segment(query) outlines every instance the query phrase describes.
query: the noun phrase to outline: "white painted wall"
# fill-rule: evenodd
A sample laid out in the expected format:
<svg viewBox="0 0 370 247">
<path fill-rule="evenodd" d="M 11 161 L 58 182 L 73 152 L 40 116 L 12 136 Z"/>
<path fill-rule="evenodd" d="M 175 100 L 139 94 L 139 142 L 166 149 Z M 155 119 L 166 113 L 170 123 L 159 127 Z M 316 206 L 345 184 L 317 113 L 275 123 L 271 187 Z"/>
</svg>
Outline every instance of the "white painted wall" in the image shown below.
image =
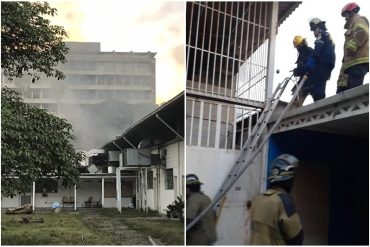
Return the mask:
<svg viewBox="0 0 370 247">
<path fill-rule="evenodd" d="M 1 200 L 1 208 L 12 208 L 20 206 L 20 197 L 21 196 L 17 195 L 12 198 L 8 197 L 3 197 L 2 195 Z"/>
<path fill-rule="evenodd" d="M 147 204 L 149 208 L 157 210 L 162 214 L 167 208 L 167 206 L 176 200 L 177 196 L 182 196 L 184 193 L 184 184 L 183 180 L 184 172 L 184 142 L 182 141 L 165 146 L 166 151 L 167 149 L 166 162 L 166 168 L 161 168 L 160 171 L 159 181 L 160 181 L 159 191 L 160 197 L 159 208 L 157 207 L 156 202 L 157 193 L 155 183 L 153 189 L 147 190 Z M 165 185 L 166 169 L 170 169 L 173 168 L 173 176 L 176 177 L 176 181 L 174 178 L 174 189 L 169 190 L 165 189 Z M 158 179 L 155 168 L 151 168 L 147 171 L 153 171 L 154 177 L 154 184 Z M 155 150 L 153 153 L 157 153 Z"/>
<path fill-rule="evenodd" d="M 225 201 L 217 226 L 218 240 L 215 244 L 219 245 L 244 245 L 246 236 L 248 229 L 246 223 L 246 202 L 259 193 L 262 170 L 261 159 L 262 155 L 260 153 L 256 159 L 256 164 L 251 165 L 230 190 Z M 196 174 L 203 183 L 201 190 L 212 199 L 216 194 L 227 175 L 238 155 L 240 151 L 199 147 L 191 146 L 187 146 L 186 154 L 187 162 L 187 174 L 192 173 Z"/>
</svg>

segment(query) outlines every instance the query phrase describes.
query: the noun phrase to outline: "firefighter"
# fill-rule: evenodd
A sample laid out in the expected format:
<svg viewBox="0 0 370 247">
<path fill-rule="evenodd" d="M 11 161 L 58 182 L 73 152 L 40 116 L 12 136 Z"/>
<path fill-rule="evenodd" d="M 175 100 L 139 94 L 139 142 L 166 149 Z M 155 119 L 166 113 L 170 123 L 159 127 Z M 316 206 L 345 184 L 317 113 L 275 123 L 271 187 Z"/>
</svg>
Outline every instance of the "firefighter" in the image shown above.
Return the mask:
<svg viewBox="0 0 370 247">
<path fill-rule="evenodd" d="M 354 2 L 345 5 L 342 10 L 341 15 L 345 18 L 346 22 L 344 28 L 346 29 L 344 47 L 344 54 L 342 62 L 342 65 L 337 83 L 337 94 L 351 88 L 359 86 L 363 84 L 364 77 L 369 70 L 369 45 L 368 41 L 369 37 L 369 23 L 367 18 L 358 14 L 360 7 Z"/>
<path fill-rule="evenodd" d="M 299 35 L 294 37 L 293 42 L 294 47 L 297 49 L 298 53 L 298 57 L 296 62 L 297 66 L 296 67 L 293 71 L 293 75 L 297 77 L 301 77 L 299 79 L 299 82 L 305 74 L 306 75 L 307 72 L 305 68 L 306 63 L 307 63 L 309 58 L 312 57 L 313 53 L 313 49 L 307 45 L 307 43 L 306 39 Z M 298 96 L 295 101 L 293 105 L 293 107 L 298 107 L 302 106 L 307 96 L 310 92 L 311 87 L 310 86 L 310 82 L 309 77 L 305 82 L 298 94 Z M 292 93 L 294 93 L 296 86 L 294 86 L 292 90 Z"/>
<path fill-rule="evenodd" d="M 298 159 L 291 155 L 287 154 L 282 154 L 273 161 L 272 166 L 271 174 L 268 179 L 270 183 L 269 189 L 252 200 L 251 211 L 251 234 L 249 244 L 254 245 L 287 245 L 291 244 L 295 245 L 299 245 L 303 244 L 303 231 L 300 218 L 295 209 L 292 199 L 289 195 L 292 189 L 295 172 L 299 162 Z"/>
<path fill-rule="evenodd" d="M 188 174 L 186 177 L 186 223 L 188 224 L 194 220 L 211 202 L 210 198 L 202 192 L 200 190 L 201 183 L 198 178 L 195 174 Z M 217 240 L 216 233 L 216 217 L 214 212 L 211 208 L 186 234 L 186 245 L 211 245 Z"/>
<path fill-rule="evenodd" d="M 309 58 L 306 64 L 305 68 L 308 73 L 308 77 L 310 77 L 311 85 L 311 90 L 310 92 L 315 102 L 316 101 L 325 98 L 326 81 L 330 79 L 331 73 L 334 68 L 335 64 L 335 46 L 333 41 L 330 35 L 327 31 L 325 21 L 322 21 L 318 18 L 312 18 L 309 24 L 311 32 L 312 30 L 316 39 L 314 45 L 313 56 Z"/>
</svg>

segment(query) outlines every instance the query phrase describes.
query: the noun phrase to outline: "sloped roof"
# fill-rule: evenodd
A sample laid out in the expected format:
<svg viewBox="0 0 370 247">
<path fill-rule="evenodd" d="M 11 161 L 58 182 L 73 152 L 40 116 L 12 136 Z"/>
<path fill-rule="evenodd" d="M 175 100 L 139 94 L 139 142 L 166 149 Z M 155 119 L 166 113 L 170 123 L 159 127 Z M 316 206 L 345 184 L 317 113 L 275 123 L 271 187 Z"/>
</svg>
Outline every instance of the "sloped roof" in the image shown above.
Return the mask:
<svg viewBox="0 0 370 247">
<path fill-rule="evenodd" d="M 121 151 L 119 149 L 132 148 L 131 144 L 137 147 L 140 142 L 145 139 L 151 141 L 147 144 L 152 146 L 157 145 L 161 145 L 172 140 L 178 139 L 179 137 L 159 119 L 161 119 L 180 135 L 183 139 L 184 133 L 184 91 L 158 108 L 154 111 L 143 118 L 124 131 L 122 135 L 106 143 L 102 148 L 111 151 Z"/>
</svg>

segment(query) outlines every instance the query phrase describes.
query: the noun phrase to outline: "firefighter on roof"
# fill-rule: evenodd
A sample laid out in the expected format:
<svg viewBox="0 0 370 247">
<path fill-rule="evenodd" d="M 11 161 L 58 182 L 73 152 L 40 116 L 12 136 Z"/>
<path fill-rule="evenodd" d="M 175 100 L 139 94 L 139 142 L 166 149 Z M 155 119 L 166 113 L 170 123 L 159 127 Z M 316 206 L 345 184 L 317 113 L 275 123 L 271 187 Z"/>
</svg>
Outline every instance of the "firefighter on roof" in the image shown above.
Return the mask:
<svg viewBox="0 0 370 247">
<path fill-rule="evenodd" d="M 326 22 L 322 21 L 318 18 L 313 18 L 309 23 L 311 32 L 312 30 L 316 39 L 314 45 L 313 55 L 306 64 L 305 68 L 308 73 L 308 77 L 311 82 L 311 88 L 312 86 L 311 94 L 315 102 L 316 101 L 325 98 L 326 81 L 330 79 L 331 73 L 334 68 L 335 64 L 335 46 L 333 41 L 330 35 L 327 31 Z"/>
<path fill-rule="evenodd" d="M 369 37 L 369 23 L 367 18 L 358 14 L 360 7 L 355 3 L 348 3 L 343 7 L 341 15 L 345 18 L 346 22 L 344 28 L 346 29 L 345 36 L 343 61 L 337 84 L 337 94 L 351 88 L 359 86 L 363 84 L 364 77 L 369 70 L 369 45 L 368 41 Z"/>
<path fill-rule="evenodd" d="M 305 66 L 308 61 L 308 59 L 312 57 L 313 51 L 313 49 L 307 45 L 307 43 L 306 39 L 301 36 L 298 35 L 294 37 L 293 42 L 294 47 L 297 49 L 298 53 L 298 57 L 296 62 L 297 66 L 296 67 L 293 71 L 293 75 L 297 77 L 300 77 L 299 81 L 301 80 L 304 75 L 306 75 L 307 71 L 306 72 Z M 308 94 L 314 95 L 315 92 L 312 89 L 312 84 L 310 80 L 309 81 L 309 77 L 305 82 L 298 95 L 293 105 L 293 107 L 298 107 L 302 106 Z M 292 93 L 294 93 L 296 86 L 294 86 L 292 90 Z"/>
</svg>

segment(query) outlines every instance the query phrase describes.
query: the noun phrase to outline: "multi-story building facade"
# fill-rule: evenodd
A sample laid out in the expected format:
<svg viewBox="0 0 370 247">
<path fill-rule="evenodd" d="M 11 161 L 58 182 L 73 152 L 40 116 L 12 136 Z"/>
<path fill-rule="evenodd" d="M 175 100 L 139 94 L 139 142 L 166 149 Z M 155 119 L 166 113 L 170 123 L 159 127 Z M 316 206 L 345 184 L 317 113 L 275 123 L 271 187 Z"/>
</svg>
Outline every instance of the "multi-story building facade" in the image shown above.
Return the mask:
<svg viewBox="0 0 370 247">
<path fill-rule="evenodd" d="M 72 125 L 76 139 L 74 144 L 77 149 L 87 150 L 103 144 L 107 139 L 119 134 L 123 127 L 127 127 L 156 108 L 155 102 L 156 94 L 156 83 L 155 74 L 156 67 L 155 52 L 101 52 L 100 43 L 92 42 L 65 42 L 70 51 L 66 56 L 67 62 L 59 65 L 58 69 L 64 73 L 66 79 L 60 80 L 40 74 L 40 80 L 33 83 L 30 76 L 9 80 L 2 78 L 3 85 L 12 88 L 16 88 L 23 96 L 24 102 L 45 110 L 59 117 L 67 119 Z M 117 126 L 117 118 L 126 120 Z"/>
<path fill-rule="evenodd" d="M 21 78 L 16 78 L 12 81 L 8 81 L 4 77 L 5 85 L 12 88 L 17 88 L 22 94 L 25 102 L 46 110 L 62 117 L 70 117 L 72 111 L 75 117 L 84 105 L 98 104 L 107 99 L 113 99 L 133 104 L 138 103 L 150 103 L 155 104 L 155 57 L 156 53 L 150 52 L 102 52 L 100 49 L 100 43 L 90 42 L 65 42 L 70 51 L 66 56 L 67 62 L 58 67 L 65 75 L 65 79 L 59 81 L 55 78 L 50 77 L 46 77 L 40 74 L 41 80 L 32 83 L 30 76 L 25 76 Z"/>
</svg>

